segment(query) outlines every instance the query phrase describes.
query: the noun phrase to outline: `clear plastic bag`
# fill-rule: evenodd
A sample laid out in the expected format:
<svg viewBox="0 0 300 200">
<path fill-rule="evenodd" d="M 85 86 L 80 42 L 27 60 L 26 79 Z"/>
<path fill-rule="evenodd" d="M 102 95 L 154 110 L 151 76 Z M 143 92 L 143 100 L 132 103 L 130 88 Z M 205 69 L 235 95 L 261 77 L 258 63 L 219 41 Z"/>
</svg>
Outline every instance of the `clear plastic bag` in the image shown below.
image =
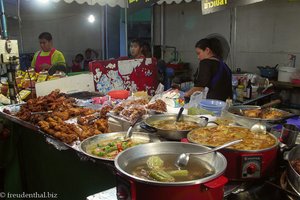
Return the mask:
<svg viewBox="0 0 300 200">
<path fill-rule="evenodd" d="M 120 116 L 127 120 L 131 123 L 135 122 L 138 118 L 142 118 L 146 113 L 146 111 L 145 106 L 141 105 L 133 105 L 131 106 L 126 108 L 120 112 Z"/>
<path fill-rule="evenodd" d="M 194 107 L 198 108 L 199 107 L 199 103 L 202 99 L 206 99 L 207 94 L 209 89 L 206 87 L 205 89 L 201 91 L 197 91 L 195 92 L 191 95 L 189 103 L 185 105 L 185 108 L 188 108 L 186 109 Z"/>
</svg>

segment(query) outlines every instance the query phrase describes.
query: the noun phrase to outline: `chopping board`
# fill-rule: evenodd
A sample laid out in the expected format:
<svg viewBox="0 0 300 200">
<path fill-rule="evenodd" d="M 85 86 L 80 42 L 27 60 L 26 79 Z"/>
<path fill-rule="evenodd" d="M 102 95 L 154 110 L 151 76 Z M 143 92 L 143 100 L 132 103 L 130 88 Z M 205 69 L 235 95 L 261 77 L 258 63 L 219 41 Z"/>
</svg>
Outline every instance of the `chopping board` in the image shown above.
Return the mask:
<svg viewBox="0 0 300 200">
<path fill-rule="evenodd" d="M 44 96 L 49 94 L 54 90 L 58 89 L 62 92 L 68 94 L 85 91 L 91 92 L 95 92 L 95 90 L 93 76 L 90 72 L 89 74 L 83 74 L 67 77 L 62 78 L 38 83 L 37 82 L 35 86 L 36 88 L 36 92 L 37 96 Z"/>
</svg>

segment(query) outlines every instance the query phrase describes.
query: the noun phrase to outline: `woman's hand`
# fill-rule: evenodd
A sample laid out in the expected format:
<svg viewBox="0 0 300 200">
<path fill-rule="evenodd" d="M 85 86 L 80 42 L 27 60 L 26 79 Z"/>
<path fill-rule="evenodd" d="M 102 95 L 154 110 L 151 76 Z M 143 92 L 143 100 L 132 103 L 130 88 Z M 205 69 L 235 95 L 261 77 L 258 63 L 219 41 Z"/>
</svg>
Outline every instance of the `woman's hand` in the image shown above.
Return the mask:
<svg viewBox="0 0 300 200">
<path fill-rule="evenodd" d="M 205 88 L 201 87 L 194 87 L 192 88 L 188 91 L 186 92 L 184 96 L 186 97 L 190 97 L 194 92 L 199 91 L 201 91 Z"/>
<path fill-rule="evenodd" d="M 48 64 L 45 63 L 41 65 L 41 68 L 44 70 L 49 70 L 52 66 Z"/>
</svg>

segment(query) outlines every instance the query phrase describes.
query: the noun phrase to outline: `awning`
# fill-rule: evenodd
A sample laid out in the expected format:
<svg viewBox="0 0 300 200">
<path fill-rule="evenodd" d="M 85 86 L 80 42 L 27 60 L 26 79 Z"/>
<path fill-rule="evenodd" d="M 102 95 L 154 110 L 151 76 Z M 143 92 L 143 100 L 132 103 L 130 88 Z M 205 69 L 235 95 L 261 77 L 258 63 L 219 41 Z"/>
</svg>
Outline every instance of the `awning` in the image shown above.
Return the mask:
<svg viewBox="0 0 300 200">
<path fill-rule="evenodd" d="M 111 7 L 119 6 L 123 8 L 125 8 L 127 5 L 127 0 L 51 0 L 55 2 L 63 1 L 67 3 L 69 3 L 76 2 L 80 4 L 87 3 L 88 5 L 92 5 L 99 4 L 101 6 L 107 5 Z"/>
<path fill-rule="evenodd" d="M 165 2 L 165 3 L 169 4 L 174 3 L 178 4 L 182 2 L 183 1 L 187 3 L 191 2 L 193 0 L 160 0 L 156 3 L 159 4 L 161 4 Z"/>
</svg>

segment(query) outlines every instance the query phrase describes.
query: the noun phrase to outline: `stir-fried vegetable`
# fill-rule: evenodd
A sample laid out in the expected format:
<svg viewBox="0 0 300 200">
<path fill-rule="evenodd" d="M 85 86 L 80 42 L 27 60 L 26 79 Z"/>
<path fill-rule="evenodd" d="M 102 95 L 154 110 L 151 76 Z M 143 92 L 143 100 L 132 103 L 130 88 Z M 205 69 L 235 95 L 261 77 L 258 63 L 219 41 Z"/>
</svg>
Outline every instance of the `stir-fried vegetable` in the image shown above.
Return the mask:
<svg viewBox="0 0 300 200">
<path fill-rule="evenodd" d="M 189 175 L 188 170 L 174 170 L 172 171 L 171 171 L 166 172 L 170 175 L 174 177 L 179 177 L 188 176 Z"/>
<path fill-rule="evenodd" d="M 109 158 L 111 159 L 117 156 L 118 153 L 130 147 L 140 144 L 141 143 L 135 142 L 134 142 L 131 140 L 123 141 L 120 139 L 119 139 L 112 140 L 114 141 L 103 143 L 98 143 L 94 149 L 91 149 L 91 153 L 94 155 L 105 158 Z"/>
<path fill-rule="evenodd" d="M 164 163 L 164 161 L 158 156 L 152 156 L 148 158 L 147 163 L 148 168 L 153 169 L 158 169 L 163 167 Z"/>
<path fill-rule="evenodd" d="M 173 182 L 175 181 L 174 177 L 170 175 L 166 172 L 162 170 L 152 170 L 149 175 L 152 178 L 158 181 L 165 182 Z"/>
</svg>

